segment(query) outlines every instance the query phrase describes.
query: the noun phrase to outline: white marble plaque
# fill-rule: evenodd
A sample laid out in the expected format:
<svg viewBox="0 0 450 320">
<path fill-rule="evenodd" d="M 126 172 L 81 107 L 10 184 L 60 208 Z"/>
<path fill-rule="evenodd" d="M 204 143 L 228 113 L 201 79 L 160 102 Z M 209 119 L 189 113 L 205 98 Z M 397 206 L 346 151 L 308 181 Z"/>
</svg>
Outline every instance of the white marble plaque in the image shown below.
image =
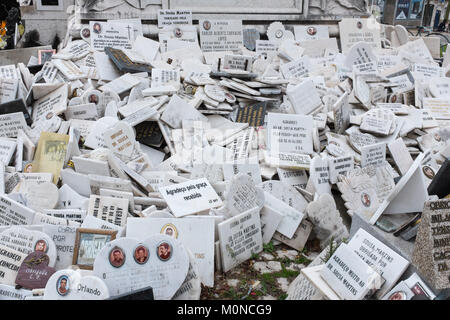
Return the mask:
<svg viewBox="0 0 450 320">
<path fill-rule="evenodd" d="M 13 155 L 16 149 L 17 144 L 14 140 L 10 140 L 5 138 L 0 138 L 0 162 L 6 165 L 9 165 L 11 161 Z"/>
<path fill-rule="evenodd" d="M 1 244 L 0 245 L 0 284 L 14 286 L 16 285 L 15 282 L 19 269 L 23 261 L 28 255 L 19 251 L 10 248 Z"/>
<path fill-rule="evenodd" d="M 132 49 L 132 42 L 135 39 L 133 29 L 129 24 L 124 23 L 110 22 L 90 21 L 91 39 L 91 45 L 93 49 L 99 51 L 103 51 L 105 47 L 109 47 L 117 49 Z"/>
<path fill-rule="evenodd" d="M 230 270 L 234 267 L 247 260 L 254 254 L 260 253 L 263 249 L 262 243 L 261 223 L 260 219 L 259 208 L 255 208 L 242 213 L 219 224 L 218 229 L 223 271 L 226 272 Z"/>
<path fill-rule="evenodd" d="M 409 262 L 386 245 L 371 235 L 366 231 L 364 229 L 360 228 L 348 243 L 348 249 L 352 250 L 370 266 L 374 268 L 383 278 L 385 282 L 381 288 L 375 295 L 380 298 L 392 288 L 401 276 L 409 265 Z"/>
<path fill-rule="evenodd" d="M 298 187 L 304 189 L 306 188 L 308 177 L 305 170 L 289 170 L 278 168 L 277 171 L 280 181 L 294 187 Z"/>
<path fill-rule="evenodd" d="M 240 173 L 231 179 L 227 187 L 225 197 L 225 207 L 227 211 L 228 216 L 235 216 L 241 213 L 249 210 L 256 207 L 261 209 L 264 203 L 264 196 L 263 192 L 260 188 L 256 187 L 254 183 L 252 178 L 246 174 Z"/>
<path fill-rule="evenodd" d="M 115 153 L 129 157 L 133 154 L 135 137 L 135 134 L 132 127 L 128 124 L 122 121 L 120 121 L 114 126 L 104 131 L 103 135 L 106 146 Z"/>
<path fill-rule="evenodd" d="M 312 116 L 285 114 L 273 113 L 269 113 L 268 116 L 267 126 L 268 130 L 268 148 L 271 154 L 276 154 L 281 152 L 303 154 L 312 154 L 313 150 L 312 132 L 313 126 L 313 121 Z"/>
<path fill-rule="evenodd" d="M 386 160 L 386 143 L 376 143 L 378 144 L 373 144 L 361 147 L 361 167 L 363 168 L 369 166 L 373 166 L 377 167 L 382 166 L 385 164 Z"/>
<path fill-rule="evenodd" d="M 186 250 L 180 241 L 166 235 L 153 235 L 140 242 L 136 239 L 132 238 L 121 238 L 107 243 L 95 260 L 93 274 L 101 278 L 106 284 L 112 297 L 131 292 L 146 287 L 152 287 L 155 300 L 169 300 L 177 291 L 185 280 L 189 267 L 189 257 Z"/>
<path fill-rule="evenodd" d="M 344 18 L 339 24 L 339 29 L 342 51 L 344 54 L 348 52 L 353 45 L 359 42 L 366 42 L 370 44 L 372 48 L 377 49 L 381 48 L 381 41 L 380 32 L 381 28 L 379 23 L 372 16 L 371 18 L 362 19 L 356 18 Z"/>
<path fill-rule="evenodd" d="M 322 158 L 317 156 L 312 159 L 310 173 L 310 179 L 314 187 L 316 193 L 321 194 L 326 193 L 331 194 L 331 190 L 329 170 L 329 164 L 327 158 Z"/>
<path fill-rule="evenodd" d="M 148 236 L 156 234 L 164 234 L 179 240 L 183 243 L 185 247 L 191 251 L 199 270 L 199 276 L 202 282 L 207 286 L 212 287 L 214 284 L 214 239 L 215 221 L 214 217 L 206 217 L 188 217 L 183 219 L 167 218 L 129 218 L 127 222 L 127 227 L 126 231 L 127 237 L 132 237 L 141 240 L 145 240 Z"/>
<path fill-rule="evenodd" d="M 33 108 L 32 118 L 34 122 L 40 120 L 51 119 L 53 116 L 58 115 L 66 111 L 67 107 L 68 97 L 68 85 L 66 84 L 56 90 L 41 98 L 34 103 Z"/>
<path fill-rule="evenodd" d="M 306 55 L 297 60 L 287 63 L 284 64 L 280 66 L 280 70 L 282 73 L 285 79 L 298 79 L 306 77 L 308 77 L 312 67 L 309 59 Z"/>
<path fill-rule="evenodd" d="M 179 25 L 192 25 L 192 11 L 190 10 L 173 10 L 165 9 L 163 10 L 159 10 L 158 13 L 158 27 L 161 28 L 166 26 Z"/>
<path fill-rule="evenodd" d="M 352 156 L 346 156 L 342 157 L 334 158 L 329 158 L 329 173 L 330 183 L 333 184 L 337 183 L 339 174 L 340 175 L 344 175 L 349 171 L 354 169 L 354 160 Z"/>
<path fill-rule="evenodd" d="M 101 196 L 91 195 L 89 205 L 88 211 L 88 215 L 91 215 L 95 217 L 122 227 L 126 225 L 127 216 L 128 208 L 128 199 L 124 199 Z"/>
<path fill-rule="evenodd" d="M 299 41 L 312 40 L 324 39 L 328 39 L 329 37 L 328 26 L 318 25 L 297 25 L 299 26 L 294 26 L 294 29 L 295 39 Z"/>
<path fill-rule="evenodd" d="M 345 300 L 362 300 L 374 286 L 381 285 L 380 276 L 353 251 L 345 244 L 342 243 L 325 265 L 320 274 L 321 276 L 340 297 Z"/>
<path fill-rule="evenodd" d="M 15 113 L 0 115 L 0 137 L 10 137 L 10 138 L 18 136 L 20 130 L 26 131 L 28 127 L 23 113 L 19 112 Z"/>
<path fill-rule="evenodd" d="M 302 115 L 309 114 L 311 113 L 322 105 L 322 102 L 314 84 L 313 80 L 307 80 L 295 86 L 287 89 L 286 93 L 296 113 Z"/>
<path fill-rule="evenodd" d="M 0 226 L 21 225 L 28 225 L 32 224 L 35 215 L 35 211 L 26 207 L 15 201 L 10 199 L 4 195 L 0 195 Z"/>
<path fill-rule="evenodd" d="M 241 20 L 209 20 L 205 19 L 203 20 L 199 20 L 200 38 L 202 50 L 206 52 L 215 51 L 238 51 L 243 45 L 243 29 Z"/>
<path fill-rule="evenodd" d="M 400 138 L 388 144 L 388 148 L 395 163 L 399 171 L 402 176 L 406 174 L 406 173 L 414 162 L 402 138 Z"/>
<path fill-rule="evenodd" d="M 0 300 L 24 300 L 28 297 L 32 296 L 32 292 L 31 290 L 23 289 L 16 289 L 15 286 L 9 285 L 0 284 Z"/>
<path fill-rule="evenodd" d="M 14 250 L 18 251 L 27 255 L 33 252 L 38 251 L 42 252 L 48 255 L 49 259 L 49 266 L 53 267 L 55 265 L 57 256 L 55 243 L 51 239 L 46 233 L 39 231 L 29 230 L 22 227 L 15 226 L 5 230 L 0 233 L 0 244 Z"/>
<path fill-rule="evenodd" d="M 176 217 L 180 217 L 184 216 L 209 210 L 209 209 L 218 207 L 222 205 L 222 201 L 210 184 L 206 178 L 201 178 L 203 179 L 191 180 L 183 183 L 161 187 L 160 186 L 159 191 L 173 213 Z"/>
<path fill-rule="evenodd" d="M 105 283 L 100 277 L 94 276 L 89 273 L 86 274 L 79 270 L 64 269 L 56 272 L 50 277 L 44 291 L 44 300 L 80 300 L 84 301 L 89 300 L 104 300 L 109 298 L 110 296 L 108 288 Z"/>
<path fill-rule="evenodd" d="M 56 68 L 68 79 L 72 81 L 77 80 L 84 78 L 86 78 L 86 75 L 82 72 L 78 66 L 71 61 L 69 60 L 53 59 L 52 61 Z"/>
</svg>

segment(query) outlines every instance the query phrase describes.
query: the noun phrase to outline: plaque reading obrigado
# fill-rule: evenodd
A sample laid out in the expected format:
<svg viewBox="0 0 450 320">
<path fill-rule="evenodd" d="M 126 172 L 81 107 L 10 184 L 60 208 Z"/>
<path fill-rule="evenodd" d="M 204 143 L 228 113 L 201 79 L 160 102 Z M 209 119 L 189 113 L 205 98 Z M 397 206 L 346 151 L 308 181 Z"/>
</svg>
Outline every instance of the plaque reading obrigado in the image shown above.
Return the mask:
<svg viewBox="0 0 450 320">
<path fill-rule="evenodd" d="M 450 288 L 450 199 L 442 199 L 444 200 L 426 202 L 424 210 L 422 214 L 422 220 L 419 226 L 413 254 L 413 264 L 418 268 L 422 275 L 426 277 L 433 285 L 437 289 L 443 289 Z"/>
</svg>

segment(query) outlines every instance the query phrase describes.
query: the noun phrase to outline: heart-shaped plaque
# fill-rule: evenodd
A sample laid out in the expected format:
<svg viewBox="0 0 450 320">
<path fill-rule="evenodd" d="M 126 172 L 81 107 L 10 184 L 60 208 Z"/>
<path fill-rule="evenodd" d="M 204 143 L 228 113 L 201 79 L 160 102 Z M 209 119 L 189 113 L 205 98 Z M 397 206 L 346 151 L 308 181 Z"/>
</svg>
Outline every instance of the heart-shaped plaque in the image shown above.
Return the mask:
<svg viewBox="0 0 450 320">
<path fill-rule="evenodd" d="M 91 275 L 91 271 L 66 269 L 55 272 L 48 281 L 44 291 L 44 300 L 104 300 L 109 298 L 109 291 L 104 281 L 95 276 Z"/>
<path fill-rule="evenodd" d="M 35 251 L 27 256 L 24 260 L 19 269 L 16 280 L 16 284 L 21 286 L 27 289 L 34 289 L 45 288 L 46 285 L 49 279 L 56 271 L 55 269 L 49 266 L 50 259 L 48 255 L 43 252 L 39 251 Z"/>
<path fill-rule="evenodd" d="M 154 300 L 166 300 L 171 299 L 186 279 L 189 268 L 189 257 L 187 252 L 181 242 L 166 235 L 154 235 L 141 242 L 133 238 L 120 238 L 108 243 L 97 256 L 94 263 L 94 275 L 102 279 L 106 284 L 112 297 L 121 295 L 147 287 L 153 287 Z"/>
</svg>

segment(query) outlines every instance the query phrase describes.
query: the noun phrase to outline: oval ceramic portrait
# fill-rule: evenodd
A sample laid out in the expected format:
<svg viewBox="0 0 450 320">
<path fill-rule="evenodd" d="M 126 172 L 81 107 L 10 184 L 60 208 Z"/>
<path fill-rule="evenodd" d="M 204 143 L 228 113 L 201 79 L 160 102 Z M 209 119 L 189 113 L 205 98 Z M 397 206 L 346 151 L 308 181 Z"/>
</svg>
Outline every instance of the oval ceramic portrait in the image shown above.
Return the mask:
<svg viewBox="0 0 450 320">
<path fill-rule="evenodd" d="M 80 30 L 80 35 L 82 39 L 88 42 L 90 41 L 91 33 L 90 28 L 86 27 Z"/>
<path fill-rule="evenodd" d="M 34 251 L 38 251 L 40 252 L 47 253 L 48 249 L 48 243 L 44 239 L 40 239 L 35 243 L 34 247 Z"/>
<path fill-rule="evenodd" d="M 308 27 L 307 29 L 307 33 L 312 36 L 316 34 L 317 33 L 317 29 L 314 27 Z"/>
<path fill-rule="evenodd" d="M 146 263 L 148 260 L 150 255 L 149 252 L 148 248 L 143 245 L 138 245 L 134 251 L 133 257 L 134 257 L 135 262 L 142 265 Z"/>
<path fill-rule="evenodd" d="M 163 234 L 167 235 L 173 238 L 178 238 L 178 231 L 176 227 L 172 224 L 171 223 L 164 225 L 160 233 Z"/>
<path fill-rule="evenodd" d="M 433 169 L 429 166 L 423 166 L 422 170 L 425 176 L 428 178 L 432 180 L 435 176 L 435 173 Z"/>
<path fill-rule="evenodd" d="M 109 256 L 109 261 L 112 266 L 116 268 L 120 268 L 125 262 L 126 256 L 121 247 L 115 247 L 110 251 Z"/>
<path fill-rule="evenodd" d="M 203 22 L 203 27 L 205 30 L 209 30 L 211 29 L 211 25 L 210 21 L 207 20 Z"/>
<path fill-rule="evenodd" d="M 366 193 L 363 192 L 361 195 L 361 200 L 362 204 L 366 207 L 370 207 L 371 203 L 371 201 L 370 196 Z"/>
<path fill-rule="evenodd" d="M 61 296 L 66 296 L 69 292 L 70 283 L 69 282 L 69 278 L 67 275 L 63 275 L 59 277 L 56 283 L 56 289 L 57 293 Z"/>
<path fill-rule="evenodd" d="M 406 294 L 405 292 L 401 291 L 396 291 L 398 292 L 394 292 L 391 296 L 389 296 L 388 300 L 406 300 L 407 295 Z"/>
<path fill-rule="evenodd" d="M 171 244 L 167 242 L 163 241 L 164 242 L 159 243 L 157 247 L 157 253 L 156 253 L 158 257 L 161 261 L 168 261 L 171 259 L 173 252 L 173 248 Z"/>
</svg>

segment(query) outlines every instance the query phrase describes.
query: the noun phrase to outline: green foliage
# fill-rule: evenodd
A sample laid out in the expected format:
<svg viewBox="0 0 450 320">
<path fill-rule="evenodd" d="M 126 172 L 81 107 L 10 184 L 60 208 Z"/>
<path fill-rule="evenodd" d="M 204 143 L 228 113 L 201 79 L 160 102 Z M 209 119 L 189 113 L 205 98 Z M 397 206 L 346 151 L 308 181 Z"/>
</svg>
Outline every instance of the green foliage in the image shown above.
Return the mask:
<svg viewBox="0 0 450 320">
<path fill-rule="evenodd" d="M 312 261 L 307 258 L 303 255 L 300 255 L 300 256 L 296 258 L 293 262 L 297 264 L 302 264 L 306 266 L 308 266 Z"/>
<path fill-rule="evenodd" d="M 327 263 L 329 259 L 333 256 L 334 252 L 337 250 L 338 246 L 334 240 L 333 238 L 332 238 L 328 247 L 326 254 L 325 259 L 321 258 L 321 260 L 325 263 Z"/>
<path fill-rule="evenodd" d="M 286 293 L 281 294 L 278 298 L 278 300 L 285 300 L 288 296 L 288 294 Z"/>
<path fill-rule="evenodd" d="M 272 241 L 268 242 L 270 243 L 264 244 L 263 243 L 263 248 L 264 252 L 270 253 L 273 254 L 275 253 L 275 249 L 274 245 Z"/>
</svg>

